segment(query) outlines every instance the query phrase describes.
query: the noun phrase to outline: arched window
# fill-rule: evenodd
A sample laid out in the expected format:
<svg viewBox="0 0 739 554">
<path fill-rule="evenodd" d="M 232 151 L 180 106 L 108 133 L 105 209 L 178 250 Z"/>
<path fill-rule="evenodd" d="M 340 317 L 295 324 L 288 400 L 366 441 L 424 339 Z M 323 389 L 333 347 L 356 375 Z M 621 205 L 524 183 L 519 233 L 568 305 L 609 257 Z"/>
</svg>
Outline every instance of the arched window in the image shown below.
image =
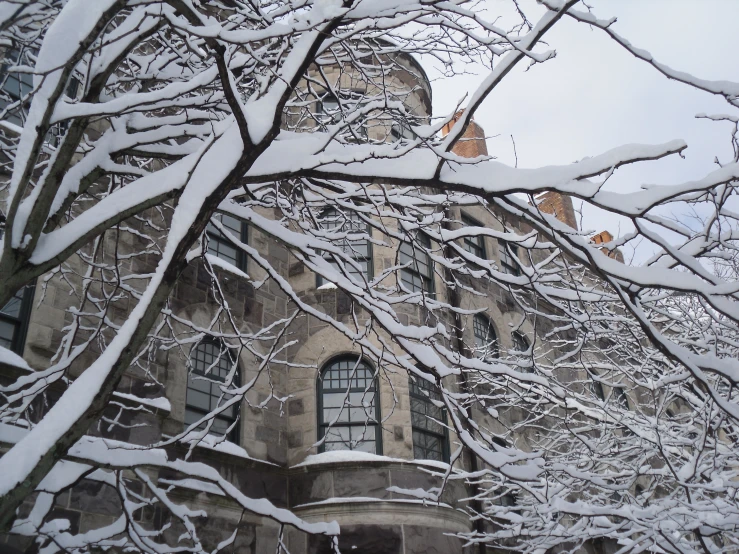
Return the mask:
<svg viewBox="0 0 739 554">
<path fill-rule="evenodd" d="M 347 235 L 351 234 L 358 235 L 371 235 L 371 227 L 353 211 L 342 212 L 330 207 L 321 214 L 320 223 L 323 229 L 344 235 L 344 237 L 333 242 L 347 255 L 360 265 L 361 271 L 348 264 L 343 264 L 349 274 L 359 283 L 372 278 L 372 253 L 370 241 L 365 238 L 357 240 L 350 240 Z M 339 271 L 339 265 L 330 255 L 326 254 L 329 263 Z M 324 281 L 319 277 L 318 285 L 322 285 Z"/>
<path fill-rule="evenodd" d="M 233 396 L 227 392 L 223 392 L 230 373 L 235 370 L 228 390 L 238 387 L 240 383 L 239 376 L 240 369 L 231 351 L 222 343 L 204 341 L 195 346 L 191 352 L 186 397 L 185 425 L 188 426 L 196 422 L 213 410 L 229 401 Z M 228 439 L 238 444 L 238 432 L 239 402 L 215 416 L 210 430 L 211 434 L 223 436 L 228 433 Z M 198 428 L 205 428 L 204 424 Z"/>
<path fill-rule="evenodd" d="M 371 367 L 363 361 L 355 357 L 344 357 L 332 361 L 324 367 L 319 377 L 318 388 L 319 426 L 319 439 L 325 438 L 320 451 L 345 450 L 353 450 L 381 454 L 381 438 L 378 426 L 379 417 L 377 380 Z"/>
<path fill-rule="evenodd" d="M 409 379 L 409 389 L 414 459 L 432 460 L 449 462 L 449 451 L 447 429 L 444 425 L 446 418 L 445 410 L 438 405 L 441 401 L 441 396 L 430 383 L 412 375 Z"/>
<path fill-rule="evenodd" d="M 476 314 L 473 319 L 473 327 L 475 343 L 475 356 L 482 359 L 499 358 L 499 349 L 497 336 L 493 327 L 489 320 L 481 314 Z"/>
</svg>

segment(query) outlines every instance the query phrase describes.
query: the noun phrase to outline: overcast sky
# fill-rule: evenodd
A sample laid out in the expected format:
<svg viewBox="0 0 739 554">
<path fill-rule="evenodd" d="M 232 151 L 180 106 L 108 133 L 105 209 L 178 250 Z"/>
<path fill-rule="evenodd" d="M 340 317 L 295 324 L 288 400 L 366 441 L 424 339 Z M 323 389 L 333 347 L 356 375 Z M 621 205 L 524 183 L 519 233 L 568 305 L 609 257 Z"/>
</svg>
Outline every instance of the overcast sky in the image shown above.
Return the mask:
<svg viewBox="0 0 739 554">
<path fill-rule="evenodd" d="M 683 160 L 677 157 L 620 169 L 607 186 L 613 190 L 625 191 L 638 189 L 642 183 L 674 183 L 703 176 L 715 168 L 714 156 L 725 161 L 732 155 L 729 139 L 730 124 L 694 119 L 697 113 L 736 113 L 721 99 L 668 80 L 648 65 L 632 57 L 603 33 L 565 18 L 544 37 L 558 57 L 525 72 L 521 65 L 488 98 L 476 115 L 476 121 L 486 130 L 489 152 L 505 163 L 514 164 L 511 134 L 515 138 L 519 168 L 569 163 L 626 143 L 659 143 L 681 138 L 690 145 Z M 650 51 L 659 61 L 702 78 L 739 81 L 739 0 L 588 0 L 599 18 L 619 17 L 614 28 L 636 46 Z M 434 115 L 451 112 L 463 93 L 474 89 L 481 79 L 481 75 L 434 81 Z M 595 232 L 607 229 L 616 235 L 625 231 L 628 224 L 613 217 L 585 210 L 584 227 Z M 511 4 L 505 0 L 487 0 L 491 14 Z M 642 261 L 651 253 L 642 246 L 634 261 Z M 439 75 L 429 68 L 429 77 Z"/>
</svg>

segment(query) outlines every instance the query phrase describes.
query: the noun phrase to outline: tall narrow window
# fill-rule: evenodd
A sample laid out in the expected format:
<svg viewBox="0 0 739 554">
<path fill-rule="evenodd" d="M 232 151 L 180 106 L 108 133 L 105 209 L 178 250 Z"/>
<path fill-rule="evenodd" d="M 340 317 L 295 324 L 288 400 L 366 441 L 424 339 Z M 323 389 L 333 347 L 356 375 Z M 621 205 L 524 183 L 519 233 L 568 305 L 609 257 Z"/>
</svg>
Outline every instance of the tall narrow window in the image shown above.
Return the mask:
<svg viewBox="0 0 739 554">
<path fill-rule="evenodd" d="M 237 248 L 230 237 L 219 230 L 212 222 L 214 219 L 221 223 L 227 233 L 243 243 L 247 242 L 248 229 L 246 223 L 236 217 L 223 213 L 215 213 L 206 227 L 206 232 L 208 240 L 208 245 L 207 252 L 216 256 L 242 270 L 246 270 L 246 257 L 241 249 Z"/>
<path fill-rule="evenodd" d="M 430 383 L 417 377 L 410 377 L 409 382 L 409 389 L 414 459 L 432 460 L 449 462 L 449 450 L 447 432 L 445 425 L 446 415 L 441 403 L 441 396 Z"/>
<path fill-rule="evenodd" d="M 518 331 L 514 331 L 512 334 L 512 339 L 514 350 L 519 353 L 528 351 L 529 347 L 529 343 L 527 339 L 524 334 Z"/>
<path fill-rule="evenodd" d="M 513 345 L 514 355 L 520 357 L 529 350 L 529 342 L 525 335 L 519 331 L 514 331 L 511 335 Z M 522 370 L 530 373 L 534 371 L 533 367 L 530 364 L 530 360 L 521 360 L 519 363 Z"/>
<path fill-rule="evenodd" d="M 463 239 L 463 246 L 468 252 L 481 259 L 487 259 L 483 235 L 478 235 L 476 236 L 465 236 Z M 462 223 L 468 227 L 481 227 L 479 223 L 464 215 L 462 215 Z"/>
<path fill-rule="evenodd" d="M 475 343 L 475 356 L 482 359 L 499 358 L 499 349 L 497 336 L 493 327 L 489 320 L 481 314 L 476 314 L 473 319 L 473 327 Z"/>
<path fill-rule="evenodd" d="M 27 96 L 33 89 L 33 74 L 25 72 L 18 72 L 12 73 L 7 70 L 11 67 L 16 65 L 33 66 L 33 58 L 38 53 L 33 49 L 26 49 L 8 48 L 4 54 L 4 62 L 0 70 L 0 112 L 10 105 L 25 100 L 25 102 L 12 109 L 5 117 L 6 120 L 17 125 L 24 125 L 26 114 L 29 104 Z M 73 75 L 69 80 L 65 93 L 68 98 L 76 98 L 80 83 L 79 79 Z M 60 122 L 51 128 L 52 140 L 56 141 L 66 129 L 67 122 Z"/>
<path fill-rule="evenodd" d="M 5 53 L 5 62 L 0 73 L 1 86 L 0 87 L 0 110 L 5 109 L 8 105 L 13 104 L 25 98 L 33 90 L 33 75 L 29 73 L 12 73 L 8 71 L 9 67 L 16 65 L 26 65 L 26 56 L 22 56 L 23 52 L 17 49 L 8 49 Z M 27 106 L 20 105 L 12 110 L 6 116 L 7 121 L 19 125 L 23 125 L 25 118 L 25 109 Z"/>
<path fill-rule="evenodd" d="M 431 296 L 434 294 L 433 265 L 431 258 L 428 253 L 431 247 L 431 242 L 428 236 L 422 233 L 418 233 L 415 237 L 415 242 L 403 242 L 400 247 L 399 254 L 400 264 L 409 264 L 401 270 L 401 282 L 408 291 L 415 292 L 423 292 Z"/>
<path fill-rule="evenodd" d="M 624 388 L 622 387 L 613 387 L 613 394 L 620 407 L 626 410 L 630 410 L 629 404 L 628 397 Z"/>
<path fill-rule="evenodd" d="M 606 400 L 602 384 L 592 376 L 590 376 L 590 383 L 591 391 L 596 398 L 602 401 Z"/>
<path fill-rule="evenodd" d="M 500 262 L 503 272 L 516 276 L 520 275 L 520 269 L 517 263 L 513 257 L 513 255 L 518 256 L 518 246 L 513 244 L 507 243 L 506 241 L 498 240 Z"/>
<path fill-rule="evenodd" d="M 321 447 L 321 451 L 352 450 L 381 454 L 381 440 L 379 423 L 377 381 L 371 367 L 357 357 L 345 357 L 333 361 L 326 365 L 319 376 L 318 389 L 319 415 L 319 439 L 325 439 Z"/>
<path fill-rule="evenodd" d="M 0 309 L 0 346 L 4 347 L 22 356 L 30 316 L 35 288 L 35 284 L 25 286 L 21 289 L 9 300 L 7 304 Z M 0 242 L 4 236 L 4 230 L 0 228 Z"/>
<path fill-rule="evenodd" d="M 223 343 L 213 342 L 200 342 L 191 352 L 186 397 L 185 425 L 188 426 L 196 422 L 212 411 L 228 402 L 234 397 L 229 392 L 240 385 L 239 366 L 230 350 Z M 222 436 L 228 434 L 227 438 L 233 442 L 238 442 L 238 431 L 239 403 L 237 402 L 214 417 L 210 433 Z M 233 372 L 230 387 L 226 385 L 229 375 Z M 197 428 L 204 428 L 206 424 L 202 424 Z"/>
<path fill-rule="evenodd" d="M 345 262 L 344 266 L 349 275 L 359 283 L 372 278 L 372 255 L 371 244 L 368 238 L 355 238 L 359 235 L 370 236 L 371 228 L 355 211 L 341 212 L 331 207 L 321 214 L 320 223 L 323 229 L 329 230 L 337 236 L 328 238 L 359 265 L 359 270 Z M 340 272 L 339 265 L 330 254 L 325 254 L 326 258 L 335 269 Z M 319 276 L 318 281 L 319 286 L 325 281 Z"/>
</svg>

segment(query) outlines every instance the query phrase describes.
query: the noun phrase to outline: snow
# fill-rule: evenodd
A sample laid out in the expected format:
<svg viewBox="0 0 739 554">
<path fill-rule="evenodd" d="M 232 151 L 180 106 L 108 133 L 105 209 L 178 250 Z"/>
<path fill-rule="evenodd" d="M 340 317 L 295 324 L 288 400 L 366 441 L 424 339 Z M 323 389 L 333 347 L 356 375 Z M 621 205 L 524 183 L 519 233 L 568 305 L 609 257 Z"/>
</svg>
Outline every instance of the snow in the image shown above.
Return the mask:
<svg viewBox="0 0 739 554">
<path fill-rule="evenodd" d="M 430 506 L 453 509 L 450 505 L 440 502 L 418 499 L 385 499 L 373 497 L 334 497 L 325 500 L 302 504 L 295 506 L 296 509 L 343 504 L 366 503 L 381 503 Z"/>
<path fill-rule="evenodd" d="M 30 432 L 27 428 L 4 423 L 0 423 L 0 442 L 8 444 L 15 444 L 28 434 Z"/>
<path fill-rule="evenodd" d="M 337 288 L 336 284 L 331 282 L 327 282 L 316 288 L 316 290 L 336 290 Z"/>
<path fill-rule="evenodd" d="M 308 456 L 304 461 L 291 467 L 305 467 L 319 465 L 339 463 L 359 463 L 363 462 L 384 463 L 400 463 L 433 467 L 444 470 L 449 470 L 449 464 L 430 460 L 411 460 L 384 456 L 365 452 L 345 450 L 329 451 Z"/>
<path fill-rule="evenodd" d="M 122 398 L 141 405 L 167 412 L 171 412 L 171 405 L 168 399 L 164 397 L 154 398 L 142 398 L 131 394 L 115 391 L 113 393 L 113 397 Z"/>
<path fill-rule="evenodd" d="M 0 471 L 5 477 L 0 483 L 0 495 L 4 494 L 19 483 L 25 480 L 29 473 L 61 437 L 65 435 L 90 405 L 108 379 L 117 361 L 136 330 L 163 278 L 164 272 L 170 263 L 181 239 L 191 227 L 204 200 L 233 168 L 240 157 L 243 146 L 236 125 L 232 123 L 210 148 L 203 153 L 190 175 L 179 176 L 192 185 L 185 189 L 172 217 L 171 228 L 165 248 L 156 271 L 139 301 L 101 355 L 74 381 L 34 429 L 16 444 L 0 460 Z M 86 214 L 106 202 L 102 200 Z M 105 200 L 111 200 L 114 195 L 110 195 Z M 109 206 L 117 211 L 120 207 Z M 160 175 L 155 181 L 162 180 Z M 166 168 L 171 169 L 178 164 Z"/>
<path fill-rule="evenodd" d="M 244 272 L 232 264 L 231 264 L 219 257 L 212 254 L 206 253 L 206 257 L 209 263 L 213 266 L 218 267 L 227 271 L 241 278 L 249 279 L 249 275 Z"/>
<path fill-rule="evenodd" d="M 100 0 L 91 4 L 86 0 L 69 0 L 48 29 L 45 36 L 36 61 L 34 84 L 36 91 L 28 111 L 13 167 L 8 197 L 13 199 L 20 184 L 23 172 L 34 148 L 44 139 L 37 134 L 45 116 L 51 108 L 52 97 L 64 84 L 60 83 L 63 69 L 70 69 L 70 63 L 80 45 L 80 41 L 88 36 L 102 17 L 102 14 L 112 6 L 115 0 Z M 20 246 L 26 223 L 26 219 L 31 210 L 15 214 L 12 231 L 12 243 L 15 248 Z M 37 187 L 27 202 L 38 195 L 41 187 Z"/>
<path fill-rule="evenodd" d="M 195 479 L 159 479 L 160 484 L 168 485 L 203 492 L 220 496 L 225 496 L 225 493 L 220 488 L 213 484 Z"/>
<path fill-rule="evenodd" d="M 33 371 L 32 369 L 22 357 L 8 349 L 4 347 L 0 346 L 0 363 L 6 364 L 29 371 Z"/>
<path fill-rule="evenodd" d="M 245 449 L 228 440 L 223 440 L 211 435 L 207 435 L 203 437 L 195 439 L 188 439 L 187 436 L 182 439 L 185 443 L 195 444 L 199 447 L 221 452 L 246 459 L 253 460 L 253 458 L 249 455 Z"/>
</svg>

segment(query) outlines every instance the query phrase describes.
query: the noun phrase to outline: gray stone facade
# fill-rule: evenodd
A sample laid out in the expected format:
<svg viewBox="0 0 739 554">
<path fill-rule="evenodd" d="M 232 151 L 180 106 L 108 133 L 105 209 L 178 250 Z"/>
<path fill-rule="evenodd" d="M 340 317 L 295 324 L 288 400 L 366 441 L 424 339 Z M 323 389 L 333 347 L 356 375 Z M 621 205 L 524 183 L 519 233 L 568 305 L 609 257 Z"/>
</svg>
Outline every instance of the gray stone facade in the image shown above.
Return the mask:
<svg viewBox="0 0 739 554">
<path fill-rule="evenodd" d="M 453 554 L 472 551 L 451 535 L 472 530 L 468 518 L 458 510 L 472 491 L 458 481 L 447 482 L 439 506 L 424 506 L 390 488 L 430 489 L 441 485 L 425 464 L 414 461 L 408 378 L 405 373 L 385 373 L 379 381 L 380 410 L 384 419 L 381 432 L 384 459 L 301 465 L 307 456 L 318 453 L 318 411 L 316 385 L 320 369 L 339 354 L 360 354 L 350 340 L 314 317 L 305 314 L 291 328 L 293 345 L 286 350 L 286 360 L 295 365 L 270 367 L 269 375 L 259 373 L 246 354 L 239 360 L 243 382 L 255 378 L 256 384 L 242 404 L 237 442 L 248 455 L 241 456 L 197 446 L 192 459 L 210 464 L 247 496 L 268 499 L 279 507 L 289 508 L 306 521 L 337 521 L 343 526 L 339 546 L 351 554 Z M 186 409 L 187 363 L 185 354 L 173 349 L 161 351 L 148 367 L 148 374 L 134 367 L 121 379 L 118 396 L 92 434 L 145 446 L 182 431 Z M 205 549 L 213 549 L 240 521 L 235 553 L 262 554 L 276 551 L 279 528 L 273 521 L 240 513 L 236 506 L 214 495 L 180 486 L 175 494 L 207 509 L 209 516 L 200 533 Z M 54 279 L 37 284 L 23 356 L 35 370 L 47 367 L 62 338 L 61 329 L 72 322 L 69 309 L 76 303 L 63 279 Z M 284 292 L 253 263 L 246 263 L 251 278 L 264 284 L 257 288 L 247 280 L 217 268 L 225 299 L 242 329 L 257 330 L 287 316 L 289 302 Z M 318 289 L 316 278 L 288 250 L 267 236 L 249 228 L 248 241 L 296 291 L 301 300 L 340 321 L 352 322 L 353 310 L 349 297 L 338 289 Z M 72 531 L 86 531 L 112 522 L 120 513 L 119 500 L 113 487 L 82 479 L 72 490 L 58 497 L 53 513 L 68 520 Z M 535 332 L 507 291 L 484 284 L 483 296 L 461 293 L 460 308 L 485 310 L 503 351 L 513 348 L 511 331 L 516 328 L 532 342 Z M 207 325 L 217 306 L 210 291 L 211 275 L 198 259 L 183 272 L 170 301 L 171 313 L 200 325 Z M 430 115 L 430 85 L 417 77 L 423 73 L 414 61 L 401 60 L 408 71 L 398 73 L 395 87 L 421 86 L 408 99 L 409 108 L 421 117 Z M 331 550 L 325 537 L 311 536 L 288 529 L 285 540 L 292 554 L 323 554 Z M 371 261 L 375 275 L 396 264 L 398 244 L 374 247 Z M 520 419 L 523 415 L 510 411 L 496 420 L 481 411 L 478 419 L 497 434 L 506 435 L 506 419 Z M 171 521 L 163 509 L 138 513 L 141 524 L 154 527 Z M 466 214 L 488 227 L 503 231 L 500 221 L 475 207 Z M 400 315 L 408 322 L 428 321 L 430 315 L 419 309 L 407 309 Z M 132 260 L 138 273 L 155 267 L 156 257 Z M 440 276 L 436 276 L 436 297 L 447 302 L 450 297 Z M 499 261 L 496 241 L 484 238 L 489 258 Z M 472 317 L 465 324 L 463 342 L 474 345 Z M 165 397 L 172 409 L 152 408 L 145 401 Z M 110 317 L 123 320 L 131 307 L 121 302 Z M 506 437 L 520 448 L 529 449 L 529 436 Z M 21 549 L 30 548 L 30 542 L 8 536 L 7 543 Z M 182 530 L 175 524 L 166 533 L 174 542 Z M 142 410 L 121 410 L 120 405 L 136 407 L 139 398 Z M 144 245 L 131 243 L 122 246 L 136 252 Z M 172 456 L 184 455 L 184 449 L 172 448 Z M 434 316 L 453 324 L 449 314 Z M 116 420 L 124 425 L 108 426 L 105 421 Z M 166 470 L 153 476 L 167 480 Z M 464 456 L 456 464 L 467 465 L 470 461 Z M 448 439 L 452 446 L 457 442 L 453 432 Z M 469 281 L 470 288 L 483 286 Z"/>
</svg>

